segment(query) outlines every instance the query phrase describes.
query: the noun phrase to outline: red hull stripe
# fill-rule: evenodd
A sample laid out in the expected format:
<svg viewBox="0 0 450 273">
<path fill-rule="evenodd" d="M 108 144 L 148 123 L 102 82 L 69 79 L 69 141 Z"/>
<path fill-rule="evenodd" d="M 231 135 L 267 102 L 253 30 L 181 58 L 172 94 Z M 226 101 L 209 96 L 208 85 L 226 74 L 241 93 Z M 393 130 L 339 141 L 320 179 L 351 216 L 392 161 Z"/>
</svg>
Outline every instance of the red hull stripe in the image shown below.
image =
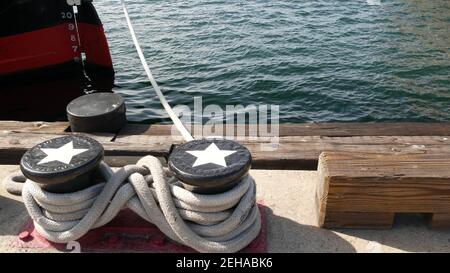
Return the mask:
<svg viewBox="0 0 450 273">
<path fill-rule="evenodd" d="M 6 37 L 0 38 L 0 75 L 4 75 L 53 65 L 56 65 L 72 61 L 77 58 L 80 59 L 80 49 L 77 47 L 78 41 L 76 34 L 73 30 L 73 26 L 69 23 L 64 23 L 59 25 L 34 31 Z"/>
<path fill-rule="evenodd" d="M 78 27 L 81 41 L 82 50 L 86 55 L 86 64 L 91 64 L 111 68 L 111 70 L 113 66 L 108 44 L 104 31 L 103 27 L 100 25 L 95 25 L 84 23 L 78 23 Z"/>
</svg>

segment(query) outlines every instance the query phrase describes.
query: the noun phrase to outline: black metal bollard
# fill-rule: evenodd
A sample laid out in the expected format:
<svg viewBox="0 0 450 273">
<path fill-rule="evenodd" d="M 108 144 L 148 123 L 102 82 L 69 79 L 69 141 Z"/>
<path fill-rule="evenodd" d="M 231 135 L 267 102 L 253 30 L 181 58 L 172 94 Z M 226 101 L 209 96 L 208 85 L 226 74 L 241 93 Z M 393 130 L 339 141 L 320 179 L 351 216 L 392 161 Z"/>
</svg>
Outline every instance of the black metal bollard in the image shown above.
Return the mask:
<svg viewBox="0 0 450 273">
<path fill-rule="evenodd" d="M 113 93 L 96 93 L 92 94 L 86 95 L 77 98 L 70 102 L 67 107 L 67 115 L 71 128 L 72 132 L 82 132 L 86 133 L 99 132 L 117 133 L 126 123 L 126 107 L 122 97 Z"/>
<path fill-rule="evenodd" d="M 185 188 L 195 193 L 208 194 L 216 194 L 228 191 L 236 185 L 248 172 L 251 166 L 252 158 L 250 153 L 247 148 L 236 142 L 228 140 L 216 139 L 205 139 L 201 140 L 195 140 L 176 147 L 171 154 L 169 158 L 169 168 L 173 173 L 183 184 Z"/>
<path fill-rule="evenodd" d="M 94 139 L 83 136 L 65 136 L 45 141 L 33 147 L 24 154 L 20 163 L 20 167 L 23 174 L 29 179 L 39 184 L 44 190 L 54 193 L 70 193 L 82 190 L 94 184 L 93 176 L 104 156 L 104 150 L 101 144 Z"/>
</svg>

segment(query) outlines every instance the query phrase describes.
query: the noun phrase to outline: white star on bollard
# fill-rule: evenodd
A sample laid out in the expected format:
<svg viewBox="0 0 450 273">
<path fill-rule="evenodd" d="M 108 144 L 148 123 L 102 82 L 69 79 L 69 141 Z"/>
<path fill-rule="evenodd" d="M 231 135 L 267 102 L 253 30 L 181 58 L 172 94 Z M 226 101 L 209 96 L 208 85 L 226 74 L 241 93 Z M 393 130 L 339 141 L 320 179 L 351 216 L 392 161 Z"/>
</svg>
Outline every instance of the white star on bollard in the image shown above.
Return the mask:
<svg viewBox="0 0 450 273">
<path fill-rule="evenodd" d="M 58 161 L 65 164 L 70 164 L 70 161 L 71 163 L 73 157 L 89 150 L 90 149 L 74 149 L 73 146 L 73 141 L 72 141 L 59 148 L 41 148 L 41 149 L 47 156 L 38 163 L 38 165 L 39 165 L 54 161 Z"/>
<path fill-rule="evenodd" d="M 226 150 L 221 150 L 213 143 L 212 142 L 205 150 L 201 151 L 185 151 L 188 153 L 196 157 L 197 157 L 197 159 L 194 163 L 192 167 L 195 167 L 206 164 L 211 163 L 225 167 L 227 167 L 226 160 L 225 162 L 225 157 L 226 157 L 234 153 L 236 153 L 236 151 Z"/>
</svg>

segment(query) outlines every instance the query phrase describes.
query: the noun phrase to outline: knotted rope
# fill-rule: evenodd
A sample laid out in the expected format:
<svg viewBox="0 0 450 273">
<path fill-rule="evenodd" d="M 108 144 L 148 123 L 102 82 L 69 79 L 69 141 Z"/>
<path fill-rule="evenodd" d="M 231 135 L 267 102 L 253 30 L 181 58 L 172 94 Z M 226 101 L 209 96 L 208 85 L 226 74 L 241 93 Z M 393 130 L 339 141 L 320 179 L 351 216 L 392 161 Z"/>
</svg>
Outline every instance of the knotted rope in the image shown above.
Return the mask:
<svg viewBox="0 0 450 273">
<path fill-rule="evenodd" d="M 183 188 L 180 182 L 170 174 L 157 158 L 150 156 L 142 158 L 136 165 L 128 165 L 114 172 L 108 165 L 102 162 L 99 167 L 104 181 L 78 192 L 66 194 L 58 194 L 46 192 L 36 183 L 30 180 L 26 180 L 22 174 L 16 173 L 6 178 L 6 187 L 9 193 L 22 194 L 23 200 L 38 232 L 48 240 L 58 243 L 65 243 L 79 239 L 90 230 L 104 225 L 111 221 L 124 207 L 132 210 L 145 220 L 154 224 L 167 236 L 177 242 L 188 246 L 200 252 L 237 252 L 252 242 L 259 234 L 261 227 L 260 215 L 256 202 L 256 188 L 255 183 L 251 176 L 247 175 L 232 189 L 224 193 L 212 195 L 204 195 L 193 193 Z"/>
</svg>

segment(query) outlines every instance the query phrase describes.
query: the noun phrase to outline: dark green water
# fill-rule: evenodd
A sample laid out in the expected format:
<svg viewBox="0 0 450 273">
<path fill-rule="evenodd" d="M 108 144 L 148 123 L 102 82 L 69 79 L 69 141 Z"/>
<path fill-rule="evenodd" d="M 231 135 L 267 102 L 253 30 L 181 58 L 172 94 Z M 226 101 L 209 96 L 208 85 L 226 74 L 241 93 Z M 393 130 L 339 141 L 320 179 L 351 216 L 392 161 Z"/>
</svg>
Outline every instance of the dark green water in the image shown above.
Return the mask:
<svg viewBox="0 0 450 273">
<path fill-rule="evenodd" d="M 193 96 L 202 96 L 204 104 L 232 105 L 237 104 L 280 104 L 281 122 L 373 121 L 450 121 L 450 0 L 382 0 L 380 5 L 369 5 L 373 0 L 333 1 L 295 1 L 229 0 L 215 1 L 135 0 L 128 1 L 130 14 L 146 56 L 161 87 L 172 105 L 182 104 L 193 105 Z M 129 119 L 137 121 L 164 121 L 168 120 L 146 78 L 128 33 L 119 2 L 115 1 L 96 1 L 96 6 L 106 29 L 117 74 L 115 92 L 120 93 L 127 101 Z"/>
</svg>

